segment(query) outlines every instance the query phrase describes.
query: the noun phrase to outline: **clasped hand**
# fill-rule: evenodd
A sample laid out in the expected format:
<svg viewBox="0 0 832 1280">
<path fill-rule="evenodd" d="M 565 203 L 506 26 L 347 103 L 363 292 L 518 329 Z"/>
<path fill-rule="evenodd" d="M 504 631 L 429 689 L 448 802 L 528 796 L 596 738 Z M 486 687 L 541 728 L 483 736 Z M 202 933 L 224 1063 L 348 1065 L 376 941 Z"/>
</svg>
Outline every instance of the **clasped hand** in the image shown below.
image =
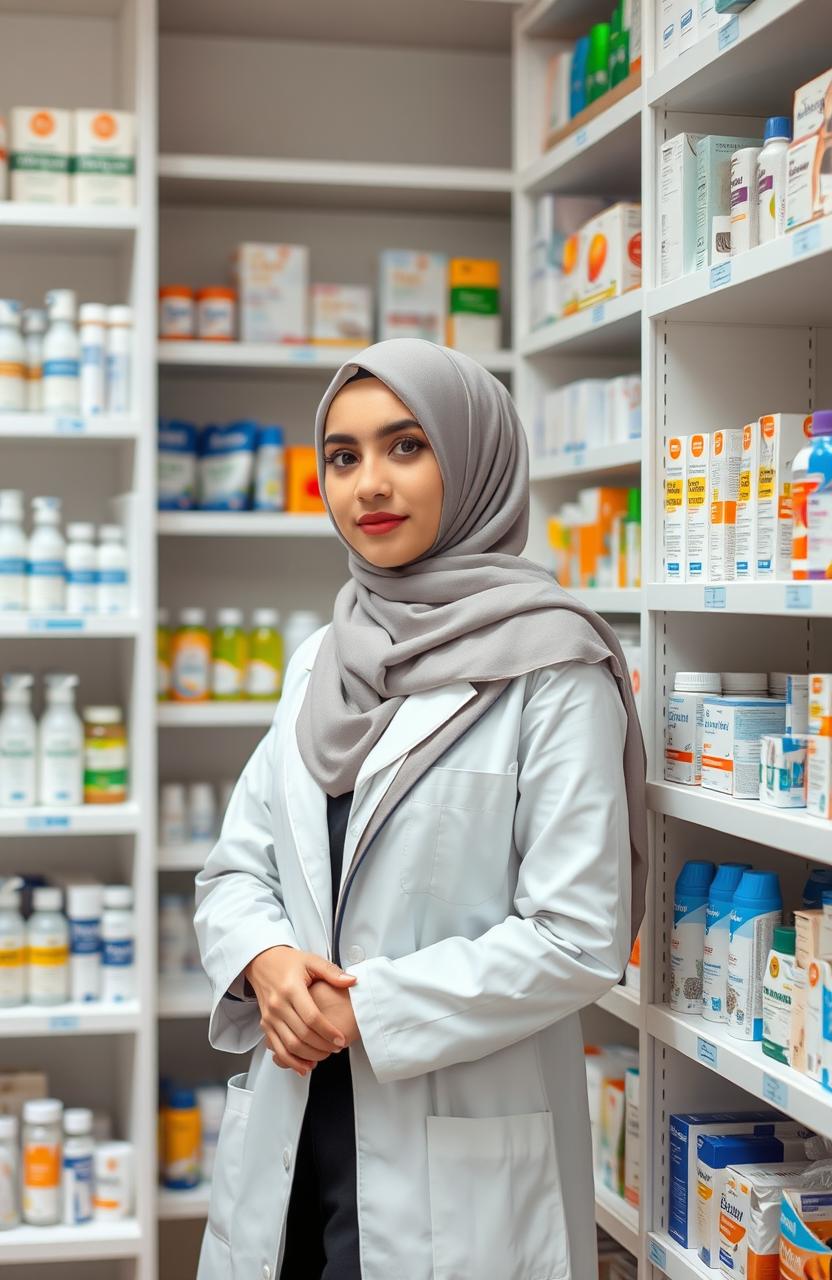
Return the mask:
<svg viewBox="0 0 832 1280">
<path fill-rule="evenodd" d="M 276 1064 L 304 1076 L 319 1062 L 353 1043 L 360 1036 L 348 990 L 358 979 L 318 955 L 283 945 L 262 951 L 246 966 L 245 975 L 257 997 L 261 1017 L 260 1023 Z"/>
</svg>

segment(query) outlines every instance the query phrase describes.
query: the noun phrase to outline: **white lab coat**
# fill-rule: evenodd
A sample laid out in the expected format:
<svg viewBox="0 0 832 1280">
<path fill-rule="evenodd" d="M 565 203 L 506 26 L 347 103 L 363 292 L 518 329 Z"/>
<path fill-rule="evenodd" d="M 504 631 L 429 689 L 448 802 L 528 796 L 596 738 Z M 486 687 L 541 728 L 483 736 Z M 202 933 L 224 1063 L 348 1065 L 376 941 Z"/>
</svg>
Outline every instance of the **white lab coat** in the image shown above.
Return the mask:
<svg viewBox="0 0 832 1280">
<path fill-rule="evenodd" d="M 622 757 L 627 715 L 607 666 L 569 662 L 516 678 L 486 714 L 418 782 L 370 844 L 347 895 L 340 935 L 340 963 L 359 980 L 349 991 L 362 1038 L 349 1048 L 355 1102 L 358 1212 L 363 1280 L 595 1280 L 596 1263 L 591 1145 L 579 1011 L 619 981 L 629 955 L 630 853 Z M 273 1280 L 280 1275 L 288 1200 L 310 1080 L 275 1065 L 263 1042 L 256 1001 L 240 999 L 242 969 L 260 951 L 282 943 L 333 958 L 331 885 L 326 796 L 302 763 L 294 727 L 323 630 L 308 640 L 291 660 L 275 721 L 248 764 L 233 794 L 219 841 L 198 878 L 197 933 L 214 996 L 209 1035 L 215 1048 L 240 1053 L 256 1049 L 249 1072 L 230 1081 L 197 1280 Z M 340 904 L 359 837 L 405 755 L 476 693 L 467 681 L 407 698 L 359 771 L 344 850 Z"/>
</svg>

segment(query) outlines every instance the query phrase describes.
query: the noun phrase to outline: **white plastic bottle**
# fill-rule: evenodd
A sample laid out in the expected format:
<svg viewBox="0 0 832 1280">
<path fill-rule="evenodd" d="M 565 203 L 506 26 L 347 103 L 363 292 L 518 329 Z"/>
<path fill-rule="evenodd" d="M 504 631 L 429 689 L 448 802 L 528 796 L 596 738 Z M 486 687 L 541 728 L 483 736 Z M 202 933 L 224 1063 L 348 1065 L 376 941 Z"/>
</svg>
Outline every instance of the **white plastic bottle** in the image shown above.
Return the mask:
<svg viewBox="0 0 832 1280">
<path fill-rule="evenodd" d="M 80 343 L 76 325 L 76 296 L 73 290 L 58 289 L 51 291 L 46 295 L 48 326 L 43 345 L 43 408 L 45 412 L 77 414 L 79 409 L 80 393 Z"/>
<path fill-rule="evenodd" d="M 161 894 L 158 927 L 158 953 L 159 973 L 166 975 L 180 975 L 186 972 L 187 968 L 193 930 L 192 918 L 188 916 L 186 899 L 183 894 Z"/>
<path fill-rule="evenodd" d="M 94 1145 L 92 1133 L 93 1121 L 92 1111 L 85 1108 L 70 1108 L 65 1111 L 63 1119 L 64 1136 L 62 1173 L 63 1195 L 63 1222 L 68 1225 L 76 1225 L 91 1221 L 93 1216 L 93 1169 Z"/>
<path fill-rule="evenodd" d="M 0 1115 L 0 1231 L 9 1230 L 19 1225 L 20 1219 L 20 1169 L 18 1123 L 16 1115 Z"/>
<path fill-rule="evenodd" d="M 10 877 L 0 888 L 0 1007 L 6 1008 L 19 1006 L 25 1003 L 26 994 L 25 937 L 25 926 L 20 910 L 20 879 Z M 2 1228 L 2 1209 L 0 1205 L 0 1228 Z M 0 1200 L 3 1191 L 0 1187 Z"/>
<path fill-rule="evenodd" d="M 20 303 L 11 299 L 0 299 L 0 412 L 17 412 L 25 410 L 27 405 L 25 373 L 26 365 L 26 351 L 20 328 L 21 308 Z"/>
<path fill-rule="evenodd" d="M 34 910 L 27 923 L 27 950 L 28 954 L 27 985 L 29 1003 L 40 1006 L 53 1006 L 67 1002 L 69 998 L 69 931 L 67 922 L 61 910 L 62 890 L 56 887 L 37 887 L 33 893 Z"/>
<path fill-rule="evenodd" d="M 69 963 L 70 999 L 75 1002 L 92 1002 L 101 999 L 101 921 L 103 888 L 97 884 L 70 884 L 66 890 L 66 911 L 69 929 Z"/>
<path fill-rule="evenodd" d="M 758 244 L 765 243 L 785 233 L 786 215 L 786 187 L 788 150 L 792 135 L 791 120 L 787 117 L 772 117 L 765 122 L 764 145 L 757 159 Z"/>
<path fill-rule="evenodd" d="M 131 307 L 119 305 L 109 307 L 107 317 L 106 398 L 107 412 L 118 415 L 129 413 L 131 408 L 132 386 L 131 371 L 133 336 L 133 316 Z"/>
<path fill-rule="evenodd" d="M 36 785 L 36 760 L 37 726 L 31 711 L 31 692 L 34 678 L 31 674 L 6 673 L 2 678 L 3 698 L 3 709 L 0 715 L 0 807 L 26 807 L 35 805 Z"/>
<path fill-rule="evenodd" d="M 44 677 L 46 708 L 39 725 L 39 767 L 38 800 L 41 805 L 53 807 L 73 807 L 83 804 L 84 734 L 82 721 L 75 711 L 74 700 L 79 677 L 72 674 L 49 674 Z"/>
<path fill-rule="evenodd" d="M 159 813 L 159 839 L 162 846 L 168 847 L 181 845 L 187 842 L 189 829 L 185 787 L 181 784 L 167 783 L 161 786 Z"/>
<path fill-rule="evenodd" d="M 80 412 L 84 417 L 102 414 L 105 410 L 107 309 L 104 305 L 95 303 L 81 304 L 79 313 L 80 323 Z"/>
<path fill-rule="evenodd" d="M 121 526 L 112 524 L 105 524 L 99 528 L 99 543 L 97 551 L 97 577 L 98 613 L 106 615 L 123 614 L 129 611 L 129 573 L 128 558 Z"/>
<path fill-rule="evenodd" d="M 23 494 L 17 490 L 0 490 L 0 612 L 25 610 L 27 603 L 27 577 L 28 543 L 23 530 Z"/>
<path fill-rule="evenodd" d="M 284 659 L 287 664 L 290 658 L 301 644 L 324 625 L 324 617 L 315 611 L 309 610 L 298 610 L 289 613 L 284 632 Z"/>
<path fill-rule="evenodd" d="M 24 1101 L 23 1114 L 22 1162 L 22 1204 L 24 1222 L 34 1226 L 55 1226 L 61 1221 L 62 1213 L 61 1165 L 62 1157 L 62 1103 L 53 1098 L 37 1098 Z"/>
<path fill-rule="evenodd" d="M 66 544 L 60 529 L 61 515 L 60 499 L 53 497 L 34 497 L 32 501 L 34 528 L 28 544 L 28 608 L 34 612 L 64 612 L 66 601 Z"/>
<path fill-rule="evenodd" d="M 208 842 L 214 839 L 216 832 L 217 809 L 214 787 L 210 783 L 199 782 L 190 784 L 189 791 L 189 840 L 196 842 Z"/>
<path fill-rule="evenodd" d="M 689 860 L 684 865 L 675 883 L 670 956 L 671 978 L 671 1007 L 676 1013 L 701 1014 L 703 997 L 703 964 L 705 917 L 710 885 L 714 877 L 715 869 L 713 862 L 701 860 Z"/>
<path fill-rule="evenodd" d="M 67 525 L 66 570 L 66 608 L 69 613 L 92 614 L 97 611 L 98 603 L 97 580 L 97 556 L 94 541 L 94 524 L 83 522 L 74 522 Z"/>
<path fill-rule="evenodd" d="M 103 1001 L 120 1002 L 131 1000 L 135 995 L 135 930 L 133 910 L 133 892 L 129 886 L 114 885 L 105 887 L 103 897 L 104 906 L 101 923 L 102 953 L 102 980 L 101 995 Z"/>
<path fill-rule="evenodd" d="M 29 412 L 40 412 L 43 407 L 43 349 L 47 323 L 46 312 L 38 307 L 23 311 L 23 330 L 26 359 L 26 406 Z"/>
</svg>

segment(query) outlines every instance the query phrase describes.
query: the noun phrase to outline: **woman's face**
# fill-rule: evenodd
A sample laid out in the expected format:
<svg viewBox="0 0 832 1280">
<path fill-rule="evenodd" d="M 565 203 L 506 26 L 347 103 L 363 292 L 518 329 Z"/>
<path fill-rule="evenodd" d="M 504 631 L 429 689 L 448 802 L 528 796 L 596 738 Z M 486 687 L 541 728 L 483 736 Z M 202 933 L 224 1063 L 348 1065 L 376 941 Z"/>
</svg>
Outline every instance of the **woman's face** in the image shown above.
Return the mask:
<svg viewBox="0 0 832 1280">
<path fill-rule="evenodd" d="M 377 567 L 392 568 L 403 566 L 421 557 L 435 542 L 440 524 L 444 488 L 438 462 L 425 434 L 406 407 L 383 382 L 373 377 L 345 385 L 334 397 L 327 414 L 324 437 L 326 497 L 338 529 L 354 550 Z"/>
</svg>

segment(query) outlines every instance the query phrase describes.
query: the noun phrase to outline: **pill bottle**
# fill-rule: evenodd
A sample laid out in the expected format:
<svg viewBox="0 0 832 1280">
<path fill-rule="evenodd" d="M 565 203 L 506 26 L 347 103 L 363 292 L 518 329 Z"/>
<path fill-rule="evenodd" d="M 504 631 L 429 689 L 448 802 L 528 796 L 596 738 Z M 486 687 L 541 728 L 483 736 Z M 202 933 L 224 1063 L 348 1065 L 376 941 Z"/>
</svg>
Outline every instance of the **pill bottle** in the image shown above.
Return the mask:
<svg viewBox="0 0 832 1280">
<path fill-rule="evenodd" d="M 721 672 L 722 692 L 726 696 L 757 697 L 768 697 L 768 676 L 766 672 Z"/>
<path fill-rule="evenodd" d="M 40 412 L 43 407 L 43 347 L 47 324 L 46 312 L 38 307 L 23 311 L 23 330 L 26 359 L 26 407 L 29 412 Z"/>
<path fill-rule="evenodd" d="M 46 296 L 48 326 L 43 345 L 43 408 L 45 412 L 75 414 L 79 412 L 80 390 L 80 343 L 76 325 L 76 298 L 73 290 L 57 289 L 49 292 Z"/>
<path fill-rule="evenodd" d="M 103 524 L 99 530 L 99 544 L 97 550 L 97 590 L 98 612 L 103 615 L 121 615 L 129 612 L 129 570 L 128 555 L 124 540 L 124 531 L 119 524 Z"/>
<path fill-rule="evenodd" d="M 105 358 L 107 309 L 103 304 L 86 303 L 81 305 L 79 312 L 80 330 L 80 411 L 83 417 L 101 415 L 105 409 Z"/>
<path fill-rule="evenodd" d="M 36 803 L 36 777 L 37 725 L 31 711 L 31 695 L 33 676 L 27 673 L 7 673 L 2 676 L 3 708 L 0 717 L 0 807 L 30 807 Z"/>
<path fill-rule="evenodd" d="M 160 795 L 160 828 L 159 835 L 161 846 L 170 847 L 185 844 L 189 837 L 189 821 L 185 787 L 177 783 L 167 783 L 162 785 Z"/>
<path fill-rule="evenodd" d="M 121 707 L 113 706 L 89 706 L 83 710 L 84 728 L 84 804 L 123 804 L 127 799 L 128 767 L 128 740 Z"/>
<path fill-rule="evenodd" d="M 0 1231 L 9 1230 L 20 1224 L 20 1168 L 18 1126 L 17 1116 L 13 1115 L 0 1114 Z"/>
<path fill-rule="evenodd" d="M 705 919 L 710 887 L 714 878 L 715 868 L 713 862 L 698 860 L 687 861 L 676 881 L 674 895 L 674 913 L 670 953 L 671 983 L 671 1008 L 678 1013 L 701 1014 L 703 1002 L 703 966 Z"/>
<path fill-rule="evenodd" d="M 169 610 L 160 607 L 157 612 L 157 700 L 164 701 L 169 697 L 171 673 L 170 665 L 171 633 L 169 622 Z"/>
<path fill-rule="evenodd" d="M 210 1181 L 213 1174 L 220 1129 L 226 1102 L 226 1088 L 216 1085 L 207 1085 L 196 1088 L 196 1096 L 200 1114 L 202 1145 L 201 1173 L 204 1181 Z"/>
<path fill-rule="evenodd" d="M 62 1104 L 58 1099 L 44 1098 L 25 1100 L 23 1108 L 22 1163 L 22 1217 L 27 1224 L 38 1226 L 56 1226 L 62 1219 Z"/>
<path fill-rule="evenodd" d="M 731 906 L 744 870 L 749 869 L 749 864 L 726 863 L 719 866 L 709 889 L 706 909 L 703 954 L 703 1017 L 709 1021 L 726 1023 L 728 1019 L 726 1004 L 727 998 L 728 944 Z"/>
<path fill-rule="evenodd" d="M 259 429 L 255 460 L 254 487 L 254 496 L 253 505 L 255 510 L 274 511 L 281 511 L 285 509 L 285 468 L 284 435 L 283 429 L 278 426 L 265 426 Z"/>
<path fill-rule="evenodd" d="M 27 409 L 26 366 L 26 350 L 20 327 L 21 305 L 15 299 L 0 299 L 0 412 L 19 412 Z"/>
<path fill-rule="evenodd" d="M 740 148 L 731 155 L 730 169 L 731 256 L 735 256 L 756 246 L 758 242 L 757 166 L 761 148 L 757 147 Z"/>
<path fill-rule="evenodd" d="M 94 1151 L 94 1179 L 93 1216 L 95 1221 L 107 1221 L 124 1220 L 132 1215 L 134 1201 L 134 1149 L 131 1143 L 124 1141 L 104 1141 L 97 1144 Z"/>
<path fill-rule="evenodd" d="M 733 899 L 729 930 L 728 985 L 727 989 L 728 1031 L 731 1036 L 744 1040 L 762 1040 L 762 987 L 767 957 L 773 941 L 774 928 L 782 922 L 782 898 L 778 876 L 773 872 L 750 870 L 744 872 Z"/>
<path fill-rule="evenodd" d="M 20 887 L 22 882 L 16 878 L 9 878 L 0 885 L 0 1008 L 16 1007 L 24 1004 L 26 996 L 26 968 L 25 957 L 26 935 L 25 926 L 20 910 Z M 0 1226 L 2 1226 L 2 1207 L 0 1203 Z M 3 1193 L 0 1186 L 0 1201 Z M 3 1180 L 0 1171 L 0 1185 Z"/>
<path fill-rule="evenodd" d="M 198 702 L 208 700 L 211 686 L 211 667 L 212 649 L 211 638 L 205 623 L 205 610 L 197 608 L 185 608 L 180 611 L 179 624 L 171 639 L 171 700 L 182 702 Z"/>
<path fill-rule="evenodd" d="M 159 338 L 166 340 L 185 340 L 192 339 L 194 335 L 194 291 L 186 285 L 164 285 L 159 288 Z"/>
<path fill-rule="evenodd" d="M 245 696 L 245 680 L 248 657 L 248 640 L 242 626 L 243 618 L 242 611 L 235 608 L 223 608 L 217 612 L 217 625 L 212 636 L 212 695 L 215 700 L 236 700 Z"/>
<path fill-rule="evenodd" d="M 262 608 L 254 610 L 252 617 L 253 628 L 249 636 L 249 656 L 246 677 L 246 693 L 251 700 L 274 700 L 279 697 L 282 685 L 283 667 L 283 639 L 278 629 L 280 618 L 277 610 Z"/>
<path fill-rule="evenodd" d="M 83 1003 L 98 1001 L 101 996 L 101 940 L 102 886 L 95 884 L 69 884 L 66 889 L 66 910 L 69 932 L 69 973 L 70 1001 Z"/>
<path fill-rule="evenodd" d="M 32 499 L 32 507 L 34 526 L 28 545 L 28 608 L 34 612 L 61 612 L 65 610 L 66 600 L 66 543 L 60 530 L 61 514 L 60 498 L 39 496 Z"/>
<path fill-rule="evenodd" d="M 205 842 L 215 839 L 217 818 L 216 799 L 214 789 L 210 783 L 198 782 L 190 784 L 188 799 L 189 829 L 189 840 L 196 842 Z"/>
<path fill-rule="evenodd" d="M 133 315 L 131 308 L 122 304 L 107 308 L 106 361 L 106 384 L 105 395 L 107 412 L 114 415 L 123 415 L 130 412 L 132 399 L 132 371 Z"/>
<path fill-rule="evenodd" d="M 97 580 L 97 559 L 94 541 L 94 525 L 84 522 L 72 522 L 67 527 L 66 564 L 66 608 L 68 612 L 88 615 L 96 612 L 98 605 Z"/>
<path fill-rule="evenodd" d="M 133 909 L 133 891 L 129 886 L 116 885 L 105 887 L 103 894 L 103 908 L 101 920 L 102 957 L 101 978 L 101 999 L 107 1002 L 123 1002 L 135 999 L 135 925 Z"/>
<path fill-rule="evenodd" d="M 27 584 L 28 541 L 23 530 L 23 495 L 20 490 L 0 490 L 0 613 L 26 610 L 28 597 Z"/>
<path fill-rule="evenodd" d="M 62 1167 L 63 1197 L 63 1220 L 66 1225 L 77 1225 L 91 1221 L 93 1214 L 93 1178 L 94 1146 L 92 1133 L 93 1121 L 92 1111 L 85 1108 L 69 1108 L 64 1112 L 63 1121 L 64 1134 Z"/>
<path fill-rule="evenodd" d="M 324 625 L 324 619 L 319 613 L 309 610 L 298 610 L 289 614 L 284 632 L 284 640 L 285 662 L 288 663 L 293 654 L 302 643 Z"/>
<path fill-rule="evenodd" d="M 832 889 L 832 867 L 816 867 L 811 870 L 802 890 L 801 909 L 806 910 L 822 909 L 824 893 Z"/>
<path fill-rule="evenodd" d="M 186 897 L 181 894 L 161 894 L 160 901 L 158 927 L 158 952 L 159 973 L 165 975 L 182 975 L 187 969 L 193 931 L 192 917 L 188 914 Z"/>
<path fill-rule="evenodd" d="M 43 1006 L 50 1006 L 66 1003 L 69 998 L 69 931 L 67 922 L 61 910 L 62 892 L 58 887 L 41 886 L 33 890 L 33 912 L 27 923 L 27 992 L 29 1004 Z"/>
<path fill-rule="evenodd" d="M 768 696 L 778 698 L 786 698 L 787 690 L 788 673 L 782 672 L 768 672 Z"/>
<path fill-rule="evenodd" d="M 796 928 L 782 925 L 774 929 L 772 947 L 768 954 L 762 986 L 762 1044 L 763 1054 L 789 1066 L 789 1054 L 796 943 Z"/>
<path fill-rule="evenodd" d="M 232 341 L 236 333 L 236 291 L 232 288 L 221 286 L 212 286 L 199 289 L 196 293 L 196 337 L 202 340 L 215 341 Z"/>
<path fill-rule="evenodd" d="M 791 120 L 787 117 L 772 117 L 766 120 L 764 132 L 764 145 L 757 159 L 758 244 L 766 243 L 785 233 L 786 225 L 786 196 L 788 151 L 792 136 Z"/>
<path fill-rule="evenodd" d="M 200 1159 L 201 1137 L 200 1114 L 193 1089 L 173 1087 L 169 1092 L 163 1115 L 163 1184 L 170 1189 L 183 1190 L 196 1187 L 200 1181 Z"/>
<path fill-rule="evenodd" d="M 677 672 L 674 679 L 674 692 L 667 697 L 666 713 L 664 779 L 690 786 L 700 786 L 703 727 L 703 709 L 705 697 L 722 692 L 721 673 L 709 672 Z"/>
<path fill-rule="evenodd" d="M 78 677 L 73 674 L 47 674 L 44 679 L 46 709 L 38 726 L 38 799 L 42 805 L 54 807 L 74 807 L 83 804 L 84 734 L 82 722 L 76 712 L 74 703 Z"/>
</svg>

